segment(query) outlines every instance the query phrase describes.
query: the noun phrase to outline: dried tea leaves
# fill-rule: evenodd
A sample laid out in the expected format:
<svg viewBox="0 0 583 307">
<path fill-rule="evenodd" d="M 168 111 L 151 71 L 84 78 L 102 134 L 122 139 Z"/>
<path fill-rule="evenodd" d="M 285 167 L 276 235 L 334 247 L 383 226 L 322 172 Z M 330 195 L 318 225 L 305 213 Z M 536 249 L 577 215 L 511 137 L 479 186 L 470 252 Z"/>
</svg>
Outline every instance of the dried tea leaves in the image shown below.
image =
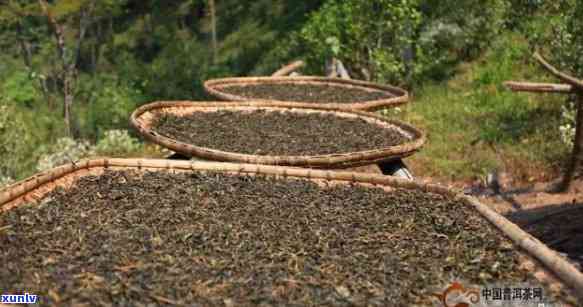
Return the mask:
<svg viewBox="0 0 583 307">
<path fill-rule="evenodd" d="M 353 152 L 385 148 L 401 144 L 409 141 L 407 137 L 397 130 L 371 123 L 359 118 L 347 118 L 333 115 L 329 113 L 305 113 L 257 110 L 251 112 L 229 111 L 222 110 L 215 112 L 197 112 L 183 116 L 165 113 L 156 121 L 154 130 L 163 135 L 188 144 L 236 153 L 260 155 L 318 155 Z"/>
<path fill-rule="evenodd" d="M 262 83 L 240 86 L 226 86 L 219 88 L 222 92 L 251 99 L 271 100 L 316 103 L 337 103 L 342 104 L 362 102 L 394 98 L 394 95 L 378 90 L 366 90 L 355 87 L 338 86 L 323 84 L 291 83 Z"/>
<path fill-rule="evenodd" d="M 453 277 L 477 283 L 498 281 L 521 282 L 528 278 L 526 273 L 518 269 L 518 253 L 505 238 L 468 206 L 436 194 L 405 190 L 388 193 L 382 189 L 347 185 L 324 188 L 309 181 L 215 174 L 118 171 L 106 171 L 103 175 L 82 177 L 71 189 L 53 191 L 43 204 L 20 207 L 0 215 L 0 264 L 0 289 L 8 292 L 25 291 L 38 294 L 43 305 L 159 305 L 246 306 L 253 305 L 276 306 L 318 305 L 341 306 L 410 306 L 415 303 L 429 306 L 431 290 L 451 283 Z"/>
</svg>

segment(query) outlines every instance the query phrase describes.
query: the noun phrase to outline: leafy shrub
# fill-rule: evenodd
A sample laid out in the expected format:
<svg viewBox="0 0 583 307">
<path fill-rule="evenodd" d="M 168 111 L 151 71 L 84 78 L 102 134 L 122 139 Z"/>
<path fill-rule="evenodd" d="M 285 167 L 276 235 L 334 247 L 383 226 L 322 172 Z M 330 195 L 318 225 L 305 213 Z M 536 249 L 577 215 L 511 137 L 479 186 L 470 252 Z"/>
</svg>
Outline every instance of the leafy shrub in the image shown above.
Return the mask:
<svg viewBox="0 0 583 307">
<path fill-rule="evenodd" d="M 455 71 L 455 66 L 461 61 L 474 59 L 482 54 L 487 48 L 504 29 L 504 19 L 508 6 L 506 0 L 479 0 L 457 1 L 429 0 L 423 2 L 420 6 L 423 22 L 419 30 L 419 34 L 416 40 L 419 52 L 416 57 L 416 62 L 419 67 L 417 79 L 442 79 L 450 77 Z"/>
<path fill-rule="evenodd" d="M 575 134 L 575 109 L 573 105 L 567 105 L 562 107 L 562 125 L 559 127 L 561 135 L 561 140 L 566 144 L 573 147 L 573 143 Z"/>
<path fill-rule="evenodd" d="M 103 138 L 101 138 L 93 149 L 96 154 L 101 155 L 115 156 L 116 155 L 123 155 L 140 151 L 142 148 L 142 144 L 136 139 L 130 136 L 127 130 L 111 130 L 105 132 Z"/>
<path fill-rule="evenodd" d="M 533 22 L 538 12 L 545 7 L 545 0 L 508 0 L 510 8 L 508 11 L 506 18 L 506 25 L 513 29 L 517 29 L 526 30 L 531 22 Z"/>
<path fill-rule="evenodd" d="M 12 178 L 5 176 L 1 174 L 0 175 L 0 189 L 4 188 L 6 186 L 10 185 L 14 180 Z"/>
<path fill-rule="evenodd" d="M 300 43 L 307 51 L 307 59 L 312 66 L 324 67 L 325 61 L 333 56 L 341 59 L 351 69 L 353 74 L 359 74 L 366 69 L 375 79 L 390 82 L 396 82 L 405 78 L 411 68 L 405 64 L 404 52 L 412 47 L 412 38 L 421 21 L 420 13 L 416 8 L 415 1 L 400 0 L 396 1 L 383 0 L 363 1 L 356 0 L 342 1 L 331 0 L 325 3 L 321 9 L 313 14 L 298 36 Z"/>
<path fill-rule="evenodd" d="M 77 161 L 95 154 L 89 143 L 85 141 L 77 141 L 67 137 L 56 140 L 57 141 L 55 145 L 42 147 L 41 150 L 42 154 L 38 162 L 37 169 L 39 171 L 44 171 L 58 166 Z"/>
<path fill-rule="evenodd" d="M 170 100 L 186 100 L 204 97 L 202 87 L 202 83 L 208 76 L 211 64 L 211 57 L 210 48 L 193 39 L 187 42 L 182 42 L 174 41 L 169 43 L 161 50 L 159 55 L 143 73 L 143 77 L 146 83 L 145 91 L 150 97 L 154 97 L 158 100 L 162 100 L 166 99 Z"/>
<path fill-rule="evenodd" d="M 2 95 L 8 100 L 13 102 L 31 107 L 38 96 L 34 87 L 30 75 L 24 71 L 18 71 L 9 76 L 0 89 L 2 89 Z"/>
<path fill-rule="evenodd" d="M 501 31 L 504 27 L 505 17 L 508 7 L 508 2 L 505 0 L 468 0 L 464 1 L 440 0 L 429 0 L 423 2 L 420 7 L 425 21 L 422 31 L 433 31 L 436 26 L 440 29 L 439 24 L 448 26 L 446 27 L 441 26 L 442 30 L 455 29 L 454 36 L 450 36 L 448 42 L 441 40 L 440 44 L 447 43 L 456 48 L 457 56 L 463 59 L 473 57 L 480 54 Z"/>
<path fill-rule="evenodd" d="M 314 13 L 299 33 L 293 35 L 290 45 L 300 49 L 307 59 L 312 71 L 318 71 L 313 67 L 319 67 L 321 72 L 326 60 L 332 57 L 340 58 L 348 67 L 351 73 L 357 77 L 371 76 L 375 81 L 399 84 L 409 84 L 413 81 L 421 79 L 427 74 L 440 75 L 435 73 L 444 70 L 444 65 L 452 66 L 459 61 L 479 55 L 501 31 L 504 25 L 504 18 L 508 6 L 506 0 L 479 0 L 455 1 L 431 0 L 427 1 L 409 0 L 374 0 L 370 1 L 350 0 L 343 1 L 329 0 L 319 10 Z M 294 54 L 288 50 L 288 54 Z"/>
<path fill-rule="evenodd" d="M 138 152 L 143 149 L 142 144 L 136 139 L 131 137 L 127 130 L 109 130 L 104 133 L 104 137 L 99 140 L 96 145 L 91 145 L 88 141 L 80 140 L 74 140 L 67 137 L 58 139 L 54 145 L 41 147 L 40 151 L 41 153 L 37 166 L 37 170 L 41 171 L 53 168 L 65 164 L 77 161 L 83 159 L 98 156 L 123 156 Z"/>
<path fill-rule="evenodd" d="M 579 78 L 583 78 L 583 57 L 580 56 L 583 52 L 583 18 L 583 2 L 579 1 L 573 1 L 569 0 L 565 1 L 564 8 L 552 24 L 552 31 L 550 43 L 552 60 L 563 69 L 568 71 L 573 74 L 577 75 Z"/>
<path fill-rule="evenodd" d="M 518 31 L 527 38 L 532 47 L 541 48 L 550 46 L 552 41 L 557 40 L 558 31 L 565 26 L 566 18 L 573 11 L 576 0 L 561 0 L 557 1 L 549 0 L 509 0 L 510 7 L 506 19 L 506 24 L 510 29 Z"/>
<path fill-rule="evenodd" d="M 44 126 L 44 114 L 33 114 L 28 110 L 22 111 L 20 107 L 15 105 L 0 97 L 0 158 L 0 174 L 5 177 L 18 179 L 29 174 L 34 168 L 37 157 L 34 152 L 39 143 L 46 137 L 45 133 L 49 130 L 49 126 Z"/>
<path fill-rule="evenodd" d="M 85 98 L 84 100 L 88 101 L 88 106 L 79 105 L 78 108 L 84 108 L 86 112 L 86 116 L 79 116 L 79 119 L 85 120 L 84 127 L 85 137 L 95 139 L 106 130 L 113 129 L 127 129 L 129 125 L 129 115 L 146 99 L 140 90 L 129 82 L 109 75 L 102 75 L 86 82 L 92 86 L 83 89 L 80 96 Z M 84 115 L 80 111 L 80 115 Z"/>
</svg>

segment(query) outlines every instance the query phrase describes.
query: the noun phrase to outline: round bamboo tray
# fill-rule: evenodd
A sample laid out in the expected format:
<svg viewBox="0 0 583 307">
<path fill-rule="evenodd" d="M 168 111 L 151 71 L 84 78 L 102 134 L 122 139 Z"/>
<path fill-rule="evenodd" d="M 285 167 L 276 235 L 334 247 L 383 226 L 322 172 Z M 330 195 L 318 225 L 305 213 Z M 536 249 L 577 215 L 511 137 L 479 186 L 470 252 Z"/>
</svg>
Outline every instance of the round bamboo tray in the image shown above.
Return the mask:
<svg viewBox="0 0 583 307">
<path fill-rule="evenodd" d="M 246 77 L 215 79 L 206 81 L 204 87 L 208 94 L 212 95 L 213 97 L 227 101 L 255 101 L 256 104 L 262 101 L 274 102 L 283 100 L 267 100 L 255 98 L 250 98 L 226 93 L 223 88 L 229 86 L 251 86 L 259 84 L 270 84 L 319 85 L 333 86 L 343 88 L 355 88 L 371 92 L 382 92 L 391 97 L 383 99 L 349 103 L 331 103 L 287 102 L 294 105 L 303 107 L 326 108 L 330 108 L 344 110 L 354 110 L 373 111 L 386 108 L 398 106 L 407 103 L 409 99 L 408 92 L 403 89 L 397 87 L 372 83 L 363 81 L 334 78 L 311 76 L 302 76 L 298 77 Z"/>
<path fill-rule="evenodd" d="M 150 141 L 187 156 L 197 157 L 213 161 L 234 162 L 273 165 L 336 169 L 354 167 L 395 160 L 412 155 L 425 143 L 425 135 L 421 131 L 405 123 L 369 113 L 354 111 L 344 111 L 328 109 L 317 109 L 292 105 L 285 103 L 266 103 L 259 106 L 253 102 L 228 102 L 224 103 L 178 101 L 174 102 L 157 102 L 142 106 L 132 113 L 130 121 L 140 134 Z M 215 112 L 221 110 L 239 111 L 243 112 L 255 110 L 278 111 L 286 111 L 302 113 L 314 113 L 331 114 L 341 117 L 360 118 L 379 125 L 379 128 L 395 129 L 411 141 L 400 145 L 366 151 L 309 156 L 282 156 L 254 155 L 229 152 L 197 146 L 196 144 L 187 144 L 155 132 L 153 126 L 158 115 L 165 113 L 170 113 L 180 116 L 197 112 Z"/>
<path fill-rule="evenodd" d="M 274 176 L 284 179 L 288 178 L 305 179 L 320 183 L 325 182 L 331 184 L 355 184 L 382 187 L 389 191 L 394 188 L 413 189 L 458 198 L 461 202 L 475 210 L 503 235 L 509 238 L 520 251 L 523 268 L 531 271 L 538 280 L 547 285 L 554 291 L 567 292 L 573 300 L 579 299 L 580 303 L 583 298 L 583 274 L 555 252 L 508 220 L 474 198 L 462 194 L 442 186 L 411 181 L 385 176 L 363 173 L 316 170 L 259 165 L 205 162 L 135 159 L 101 159 L 80 161 L 74 164 L 64 165 L 38 174 L 8 187 L 0 191 L 0 213 L 26 203 L 38 203 L 50 192 L 58 187 L 67 188 L 73 185 L 77 179 L 84 176 L 101 174 L 107 169 L 133 169 L 139 171 L 200 172 L 218 172 L 242 176 L 267 175 Z"/>
</svg>

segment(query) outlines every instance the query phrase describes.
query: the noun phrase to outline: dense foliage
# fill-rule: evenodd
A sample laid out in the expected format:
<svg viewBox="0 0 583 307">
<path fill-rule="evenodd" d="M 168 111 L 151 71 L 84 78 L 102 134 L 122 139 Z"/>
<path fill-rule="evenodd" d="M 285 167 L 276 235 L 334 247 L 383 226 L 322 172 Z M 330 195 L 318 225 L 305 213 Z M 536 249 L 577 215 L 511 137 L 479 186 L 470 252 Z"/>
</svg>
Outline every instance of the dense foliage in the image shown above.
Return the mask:
<svg viewBox="0 0 583 307">
<path fill-rule="evenodd" d="M 583 78 L 583 57 L 580 57 L 583 53 L 583 2 L 579 1 L 565 1 L 561 11 L 556 18 L 553 23 L 550 45 L 552 51 L 553 59 L 560 66 L 578 77 Z"/>
<path fill-rule="evenodd" d="M 408 0 L 394 1 L 389 0 L 359 1 L 328 1 L 321 10 L 314 13 L 309 21 L 302 29 L 297 38 L 307 50 L 307 56 L 313 65 L 324 68 L 324 62 L 331 57 L 338 57 L 347 63 L 353 73 L 375 76 L 376 79 L 393 82 L 404 78 L 412 68 L 407 66 L 407 57 L 413 47 L 413 35 L 419 26 L 421 17 L 413 2 Z M 370 12 L 375 12 L 373 17 Z"/>
<path fill-rule="evenodd" d="M 527 39 L 531 47 L 541 46 L 558 66 L 583 76 L 583 59 L 579 56 L 583 51 L 583 4 L 576 0 L 469 0 L 465 1 L 435 0 L 263 0 L 249 1 L 227 0 L 180 0 L 172 1 L 150 0 L 6 0 L 0 3 L 0 106 L 4 110 L 0 116 L 0 177 L 21 178 L 35 171 L 40 157 L 48 155 L 47 150 L 64 136 L 92 146 L 112 136 L 107 131 L 128 129 L 128 116 L 133 109 L 146 102 L 157 100 L 205 99 L 201 82 L 212 77 L 269 74 L 290 60 L 305 59 L 309 65 L 302 73 L 323 74 L 327 62 L 334 58 L 342 60 L 352 77 L 405 86 L 411 89 L 446 80 L 455 75 L 460 63 L 480 59 L 501 36 L 514 31 Z M 132 149 L 106 154 L 124 155 Z M 528 62 L 527 56 L 515 60 Z M 67 105 L 71 114 L 66 121 Z"/>
<path fill-rule="evenodd" d="M 503 28 L 504 18 L 508 4 L 502 0 L 449 1 L 389 0 L 380 0 L 366 1 L 350 0 L 348 1 L 328 1 L 321 9 L 314 13 L 301 31 L 292 37 L 296 46 L 300 46 L 315 71 L 324 66 L 324 62 L 331 57 L 337 57 L 344 61 L 353 75 L 378 81 L 409 85 L 415 80 L 428 79 L 424 76 L 443 77 L 447 72 L 447 66 L 457 62 L 477 56 Z"/>
<path fill-rule="evenodd" d="M 205 79 L 221 76 L 249 74 L 260 66 L 256 63 L 281 41 L 282 33 L 287 33 L 299 28 L 307 17 L 307 13 L 318 8 L 323 1 L 303 1 L 263 0 L 250 2 L 230 0 L 217 1 L 214 13 L 217 19 L 216 29 L 212 29 L 208 2 L 201 0 L 168 1 L 150 0 L 99 1 L 95 0 L 23 1 L 0 1 L 0 106 L 15 116 L 0 116 L 0 132 L 1 154 L 0 177 L 20 178 L 36 170 L 38 164 L 51 166 L 97 153 L 88 151 L 72 158 L 74 144 L 85 144 L 97 148 L 117 137 L 122 140 L 127 139 L 124 135 L 112 136 L 109 130 L 128 130 L 128 115 L 139 105 L 153 100 L 200 99 L 205 97 L 201 85 Z M 99 153 L 113 155 L 126 155 L 129 150 L 110 148 Z M 69 122 L 63 117 L 68 96 L 72 114 Z M 264 71 L 271 71 L 282 63 L 275 61 L 271 64 L 264 64 Z M 214 53 L 211 37 L 213 30 L 219 39 Z M 58 159 L 59 153 L 70 158 Z M 70 124 L 71 135 L 66 128 Z M 45 3 L 48 11 L 42 10 Z M 59 41 L 58 30 L 62 34 Z"/>
</svg>

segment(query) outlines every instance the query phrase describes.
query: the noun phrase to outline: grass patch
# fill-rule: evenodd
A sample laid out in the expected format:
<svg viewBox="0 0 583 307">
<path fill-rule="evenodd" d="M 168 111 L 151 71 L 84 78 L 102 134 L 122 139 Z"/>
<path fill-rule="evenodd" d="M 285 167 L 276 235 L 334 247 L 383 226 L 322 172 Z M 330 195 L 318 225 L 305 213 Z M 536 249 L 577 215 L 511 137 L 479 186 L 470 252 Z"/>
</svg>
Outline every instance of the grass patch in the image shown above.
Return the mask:
<svg viewBox="0 0 583 307">
<path fill-rule="evenodd" d="M 514 34 L 508 34 L 497 41 L 483 57 L 473 62 L 459 65 L 458 72 L 454 78 L 443 83 L 426 85 L 415 92 L 415 101 L 402 112 L 401 117 L 425 130 L 428 134 L 428 142 L 421 153 L 409 159 L 410 163 L 418 174 L 453 181 L 482 179 L 489 172 L 495 169 L 503 169 L 510 173 L 516 180 L 542 180 L 555 176 L 568 155 L 570 149 L 560 140 L 561 106 L 565 100 L 563 96 L 513 93 L 503 87 L 502 82 L 509 80 L 537 80 L 544 81 L 544 74 L 530 58 L 530 53 L 526 41 Z"/>
</svg>

